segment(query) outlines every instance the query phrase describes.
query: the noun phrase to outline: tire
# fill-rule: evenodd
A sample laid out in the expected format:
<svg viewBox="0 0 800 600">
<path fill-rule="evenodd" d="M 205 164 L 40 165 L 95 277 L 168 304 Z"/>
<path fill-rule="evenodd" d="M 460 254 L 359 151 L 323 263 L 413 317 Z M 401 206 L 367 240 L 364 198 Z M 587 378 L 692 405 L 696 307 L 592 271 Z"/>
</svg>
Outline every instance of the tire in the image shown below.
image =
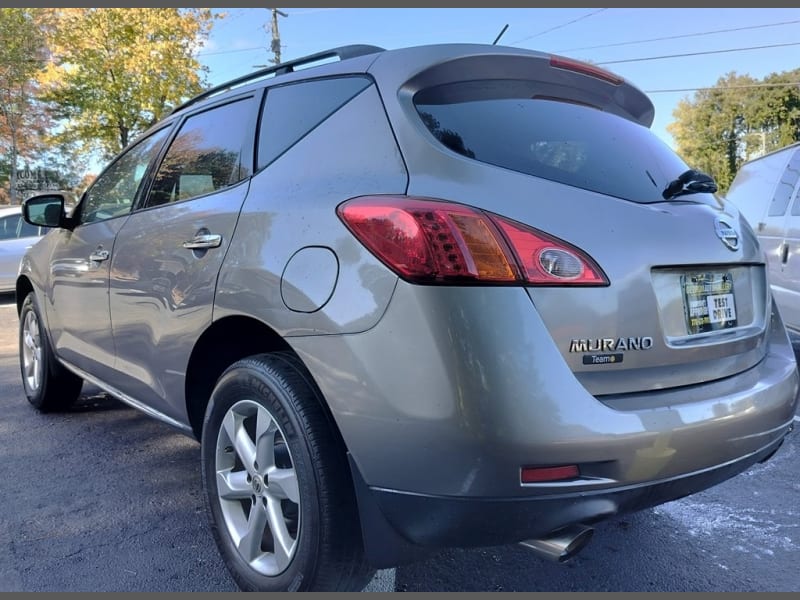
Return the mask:
<svg viewBox="0 0 800 600">
<path fill-rule="evenodd" d="M 355 495 L 344 446 L 323 410 L 320 395 L 307 371 L 296 357 L 285 352 L 247 357 L 228 368 L 218 380 L 206 410 L 201 441 L 202 476 L 212 532 L 225 564 L 242 591 L 361 591 L 375 572 L 365 562 Z"/>
<path fill-rule="evenodd" d="M 47 333 L 42 327 L 41 316 L 34 293 L 30 292 L 23 302 L 20 313 L 19 324 L 19 348 L 20 366 L 24 391 L 29 402 L 41 412 L 67 410 L 79 397 L 83 383 L 82 379 L 62 366 L 55 357 L 52 351 Z"/>
</svg>

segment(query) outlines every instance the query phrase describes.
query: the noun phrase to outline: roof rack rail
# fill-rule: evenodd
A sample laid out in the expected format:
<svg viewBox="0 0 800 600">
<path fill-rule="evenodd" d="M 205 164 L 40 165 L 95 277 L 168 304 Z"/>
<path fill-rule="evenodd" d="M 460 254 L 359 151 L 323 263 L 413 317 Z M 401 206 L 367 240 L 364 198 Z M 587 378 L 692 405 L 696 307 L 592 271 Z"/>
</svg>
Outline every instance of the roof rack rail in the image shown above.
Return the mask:
<svg viewBox="0 0 800 600">
<path fill-rule="evenodd" d="M 235 87 L 273 74 L 277 76 L 294 72 L 296 67 L 316 62 L 330 58 L 338 58 L 342 60 L 385 51 L 382 47 L 360 44 L 339 47 L 316 53 L 281 63 L 271 67 L 264 68 L 234 79 L 217 86 L 210 88 L 173 109 L 170 114 L 174 113 L 207 98 Z"/>
</svg>

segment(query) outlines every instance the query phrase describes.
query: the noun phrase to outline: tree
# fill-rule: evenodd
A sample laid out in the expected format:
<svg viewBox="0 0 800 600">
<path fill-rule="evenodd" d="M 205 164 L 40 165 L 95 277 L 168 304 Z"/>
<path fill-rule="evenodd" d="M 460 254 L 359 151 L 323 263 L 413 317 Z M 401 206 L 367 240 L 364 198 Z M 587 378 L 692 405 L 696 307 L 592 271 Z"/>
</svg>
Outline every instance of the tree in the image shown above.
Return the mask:
<svg viewBox="0 0 800 600">
<path fill-rule="evenodd" d="M 43 67 L 46 55 L 41 24 L 38 19 L 39 13 L 34 9 L 0 8 L 0 31 L 2 35 L 0 42 L 0 148 L 6 156 L 9 187 L 9 202 L 17 203 L 18 159 L 31 158 L 41 146 L 41 138 L 47 124 L 46 115 L 36 101 L 37 90 L 36 75 Z"/>
<path fill-rule="evenodd" d="M 174 106 L 203 89 L 205 72 L 194 56 L 197 47 L 207 39 L 214 15 L 207 9 L 147 8 L 53 8 L 54 25 L 49 44 L 53 57 L 43 80 L 47 88 L 46 98 L 53 102 L 57 116 L 62 119 L 63 127 L 57 138 L 64 142 L 77 142 L 87 150 L 99 150 L 108 158 L 116 154 L 139 134 L 166 115 Z"/>
<path fill-rule="evenodd" d="M 742 163 L 751 158 L 800 140 L 800 69 L 778 74 L 773 73 L 761 81 L 748 76 L 730 73 L 719 79 L 714 87 L 696 92 L 692 100 L 682 99 L 673 113 L 676 120 L 666 128 L 676 140 L 678 151 L 690 166 L 708 172 L 715 178 L 721 193 L 726 192 Z"/>
<path fill-rule="evenodd" d="M 759 136 L 754 141 L 756 145 L 762 145 L 761 153 L 786 146 L 800 139 L 800 68 L 778 74 L 774 73 L 765 78 L 762 83 L 769 87 L 758 88 L 758 101 L 751 103 L 749 118 L 754 125 L 759 128 L 756 132 Z"/>
</svg>

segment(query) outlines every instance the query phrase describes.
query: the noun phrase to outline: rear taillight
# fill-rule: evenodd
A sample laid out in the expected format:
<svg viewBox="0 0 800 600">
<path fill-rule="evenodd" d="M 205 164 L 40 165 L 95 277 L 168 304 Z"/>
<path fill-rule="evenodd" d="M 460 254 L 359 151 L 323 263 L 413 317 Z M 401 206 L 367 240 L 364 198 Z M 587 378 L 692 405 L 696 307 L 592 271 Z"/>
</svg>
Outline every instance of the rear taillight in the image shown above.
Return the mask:
<svg viewBox="0 0 800 600">
<path fill-rule="evenodd" d="M 583 252 L 561 240 L 522 224 L 505 218 L 492 215 L 493 219 L 505 235 L 516 256 L 517 262 L 521 267 L 525 283 L 548 285 L 556 284 L 599 285 L 607 285 L 607 279 L 595 262 Z"/>
<path fill-rule="evenodd" d="M 573 285 L 607 285 L 608 281 L 596 263 L 584 253 L 570 244 L 523 224 L 467 206 L 438 200 L 398 196 L 363 196 L 346 201 L 336 209 L 340 218 L 361 243 L 401 277 L 414 283 Z"/>
</svg>

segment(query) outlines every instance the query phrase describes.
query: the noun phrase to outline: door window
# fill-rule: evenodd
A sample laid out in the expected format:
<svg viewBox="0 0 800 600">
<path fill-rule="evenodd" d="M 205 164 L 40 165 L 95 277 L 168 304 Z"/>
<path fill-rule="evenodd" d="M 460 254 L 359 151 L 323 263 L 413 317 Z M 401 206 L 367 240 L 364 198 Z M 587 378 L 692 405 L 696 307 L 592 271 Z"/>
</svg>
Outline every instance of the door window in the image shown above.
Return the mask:
<svg viewBox="0 0 800 600">
<path fill-rule="evenodd" d="M 188 199 L 215 192 L 232 185 L 250 176 L 252 172 L 252 148 L 255 135 L 254 130 L 255 106 L 252 97 L 213 108 L 187 118 L 167 151 L 155 177 L 145 205 L 149 207 Z"/>
<path fill-rule="evenodd" d="M 158 153 L 166 138 L 169 128 L 167 126 L 138 143 L 123 154 L 100 175 L 86 193 L 80 209 L 80 224 L 86 224 L 128 214 L 135 199 L 138 189 L 150 163 Z"/>
<path fill-rule="evenodd" d="M 40 227 L 31 224 L 26 222 L 21 216 L 17 225 L 16 236 L 19 238 L 40 236 L 41 232 Z"/>
<path fill-rule="evenodd" d="M 40 227 L 26 223 L 21 215 L 16 214 L 0 218 L 0 240 L 21 238 L 26 237 L 32 237 L 40 235 Z"/>
<path fill-rule="evenodd" d="M 798 180 L 800 180 L 800 148 L 793 155 L 790 159 L 776 190 L 776 196 L 779 194 L 786 197 L 787 201 L 798 188 Z M 792 205 L 791 216 L 800 216 L 800 194 Z"/>
<path fill-rule="evenodd" d="M 0 218 L 0 240 L 5 239 L 17 238 L 16 231 L 20 218 L 17 214 Z"/>
<path fill-rule="evenodd" d="M 789 160 L 788 164 L 776 186 L 768 211 L 768 216 L 781 216 L 785 214 L 800 172 L 800 152 L 796 151 Z"/>
</svg>

